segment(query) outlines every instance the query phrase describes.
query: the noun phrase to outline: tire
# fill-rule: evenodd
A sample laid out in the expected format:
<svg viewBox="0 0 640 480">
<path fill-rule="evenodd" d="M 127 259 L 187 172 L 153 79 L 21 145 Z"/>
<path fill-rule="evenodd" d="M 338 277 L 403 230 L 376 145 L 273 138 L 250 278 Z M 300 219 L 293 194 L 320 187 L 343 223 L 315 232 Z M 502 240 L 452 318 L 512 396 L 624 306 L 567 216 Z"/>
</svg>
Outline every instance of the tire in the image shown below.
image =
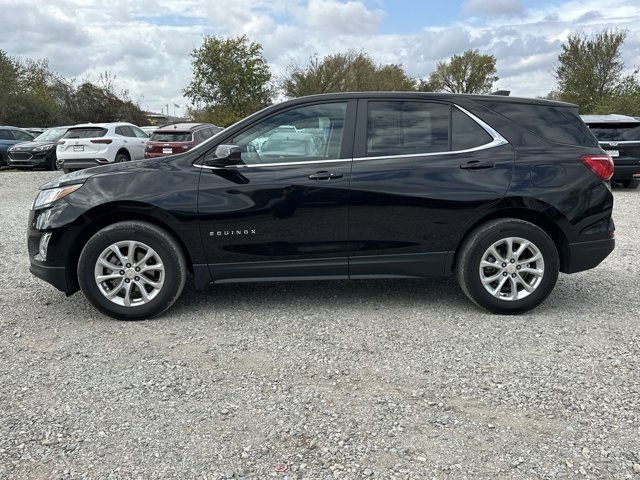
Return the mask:
<svg viewBox="0 0 640 480">
<path fill-rule="evenodd" d="M 625 188 L 636 189 L 640 184 L 640 180 L 634 179 L 630 179 L 632 180 L 625 180 L 621 181 L 622 186 Z"/>
<path fill-rule="evenodd" d="M 125 162 L 130 161 L 130 157 L 125 153 L 121 152 L 116 155 L 114 163 L 121 163 Z"/>
<path fill-rule="evenodd" d="M 64 161 L 62 160 L 58 160 L 57 156 L 55 154 L 52 159 L 51 168 L 52 172 L 53 171 L 59 170 L 57 171 L 63 170 L 63 165 Z"/>
<path fill-rule="evenodd" d="M 456 275 L 461 289 L 469 299 L 481 307 L 493 313 L 502 314 L 518 314 L 534 309 L 548 297 L 556 283 L 559 271 L 559 258 L 556 246 L 547 233 L 532 223 L 517 219 L 507 218 L 490 221 L 481 225 L 469 234 L 458 251 Z M 515 254 L 507 255 L 508 239 L 512 239 L 512 252 L 525 245 L 524 249 L 517 261 Z M 493 278 L 496 280 L 484 286 L 483 277 L 486 283 Z M 494 247 L 495 256 L 490 253 L 490 247 Z M 495 267 L 480 265 L 489 265 L 493 262 L 497 262 Z M 540 260 L 535 260 L 538 252 L 541 256 Z M 516 293 L 514 299 L 513 288 L 514 284 Z M 488 289 L 498 293 L 491 294 Z M 481 263 L 483 259 L 490 263 Z"/>
<path fill-rule="evenodd" d="M 85 245 L 80 255 L 77 272 L 80 287 L 87 299 L 102 313 L 121 320 L 138 320 L 151 318 L 160 315 L 172 306 L 181 294 L 186 281 L 187 267 L 184 253 L 174 238 L 164 230 L 150 223 L 138 221 L 125 221 L 110 225 L 97 232 Z M 136 262 L 128 262 L 132 243 L 135 257 L 142 271 L 135 271 Z M 98 284 L 97 276 L 114 277 Z M 105 266 L 100 259 L 118 268 L 111 269 Z M 117 246 L 120 256 L 110 249 L 113 244 Z M 142 261 L 150 251 L 153 255 L 146 262 Z M 145 290 L 147 299 L 143 298 L 141 287 Z M 112 299 L 107 298 L 107 294 L 113 294 Z"/>
</svg>

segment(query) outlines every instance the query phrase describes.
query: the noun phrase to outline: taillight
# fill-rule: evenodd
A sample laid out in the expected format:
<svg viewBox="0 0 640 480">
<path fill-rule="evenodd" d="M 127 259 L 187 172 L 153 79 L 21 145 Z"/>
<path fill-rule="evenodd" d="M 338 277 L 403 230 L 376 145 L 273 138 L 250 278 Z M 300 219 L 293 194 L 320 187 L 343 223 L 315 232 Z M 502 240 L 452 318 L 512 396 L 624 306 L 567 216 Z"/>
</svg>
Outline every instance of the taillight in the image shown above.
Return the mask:
<svg viewBox="0 0 640 480">
<path fill-rule="evenodd" d="M 91 139 L 90 142 L 96 144 L 110 144 L 112 143 L 112 139 Z"/>
<path fill-rule="evenodd" d="M 611 155 L 599 154 L 597 155 L 583 155 L 581 158 L 582 163 L 600 178 L 605 181 L 610 180 L 614 172 L 614 165 Z"/>
</svg>

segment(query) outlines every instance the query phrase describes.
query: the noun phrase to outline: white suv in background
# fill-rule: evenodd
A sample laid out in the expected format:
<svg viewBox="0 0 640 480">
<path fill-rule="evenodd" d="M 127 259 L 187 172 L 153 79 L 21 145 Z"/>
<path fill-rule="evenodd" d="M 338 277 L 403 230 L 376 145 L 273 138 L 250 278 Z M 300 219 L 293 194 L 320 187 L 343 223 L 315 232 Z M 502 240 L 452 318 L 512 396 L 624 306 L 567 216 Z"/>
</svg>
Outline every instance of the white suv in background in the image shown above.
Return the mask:
<svg viewBox="0 0 640 480">
<path fill-rule="evenodd" d="M 70 128 L 64 136 L 59 140 L 56 151 L 57 157 L 57 165 L 66 173 L 72 171 L 110 163 L 143 159 L 148 136 L 140 128 L 128 123 L 115 122 L 117 123 L 85 124 L 77 125 Z"/>
</svg>

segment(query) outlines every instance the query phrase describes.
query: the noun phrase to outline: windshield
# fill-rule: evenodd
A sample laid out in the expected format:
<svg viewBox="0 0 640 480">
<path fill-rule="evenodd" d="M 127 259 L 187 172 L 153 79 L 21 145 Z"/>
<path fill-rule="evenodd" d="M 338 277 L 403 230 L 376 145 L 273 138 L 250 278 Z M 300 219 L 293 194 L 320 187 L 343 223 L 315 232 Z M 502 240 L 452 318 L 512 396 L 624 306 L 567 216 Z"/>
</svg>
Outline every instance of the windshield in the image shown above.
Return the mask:
<svg viewBox="0 0 640 480">
<path fill-rule="evenodd" d="M 190 132 L 174 131 L 157 131 L 152 134 L 150 139 L 151 141 L 166 142 L 187 142 L 192 140 L 191 134 Z"/>
<path fill-rule="evenodd" d="M 52 128 L 44 132 L 34 139 L 34 141 L 56 141 L 60 139 L 67 132 L 68 128 L 66 127 L 59 127 L 55 128 Z"/>
<path fill-rule="evenodd" d="M 629 123 L 627 124 L 617 123 L 615 124 L 590 124 L 589 127 L 592 132 L 599 141 L 640 141 L 640 123 Z"/>
</svg>

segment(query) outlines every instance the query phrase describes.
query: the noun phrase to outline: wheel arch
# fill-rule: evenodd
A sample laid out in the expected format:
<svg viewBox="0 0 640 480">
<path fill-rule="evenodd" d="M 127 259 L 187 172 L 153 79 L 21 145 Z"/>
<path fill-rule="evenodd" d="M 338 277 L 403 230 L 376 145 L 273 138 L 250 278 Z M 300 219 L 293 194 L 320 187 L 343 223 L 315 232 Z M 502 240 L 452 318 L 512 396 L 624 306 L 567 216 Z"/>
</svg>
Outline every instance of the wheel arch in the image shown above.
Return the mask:
<svg viewBox="0 0 640 480">
<path fill-rule="evenodd" d="M 455 248 L 453 257 L 447 270 L 448 273 L 456 269 L 461 248 L 465 241 L 475 230 L 479 226 L 489 221 L 504 218 L 513 218 L 529 222 L 540 228 L 548 234 L 553 241 L 557 248 L 560 261 L 560 270 L 565 271 L 570 258 L 569 249 L 569 240 L 565 231 L 560 225 L 565 222 L 568 222 L 564 216 L 553 207 L 534 200 L 536 209 L 531 207 L 535 205 L 518 204 L 518 201 L 508 205 L 501 204 L 495 207 L 489 212 L 476 219 L 465 228 L 465 232 L 460 238 Z"/>
<path fill-rule="evenodd" d="M 120 147 L 116 153 L 116 154 L 114 158 L 114 162 L 116 157 L 123 152 L 131 161 L 132 157 L 130 153 L 126 147 Z"/>
<path fill-rule="evenodd" d="M 74 276 L 73 280 L 77 283 L 76 270 L 81 251 L 88 240 L 101 229 L 118 222 L 125 221 L 142 221 L 147 222 L 163 229 L 175 239 L 184 254 L 188 270 L 193 274 L 193 262 L 192 255 L 184 239 L 178 232 L 177 227 L 179 223 L 176 219 L 166 212 L 154 206 L 138 202 L 111 202 L 94 208 L 84 213 L 85 220 L 69 249 L 69 256 L 67 260 L 69 267 L 69 273 Z"/>
</svg>

